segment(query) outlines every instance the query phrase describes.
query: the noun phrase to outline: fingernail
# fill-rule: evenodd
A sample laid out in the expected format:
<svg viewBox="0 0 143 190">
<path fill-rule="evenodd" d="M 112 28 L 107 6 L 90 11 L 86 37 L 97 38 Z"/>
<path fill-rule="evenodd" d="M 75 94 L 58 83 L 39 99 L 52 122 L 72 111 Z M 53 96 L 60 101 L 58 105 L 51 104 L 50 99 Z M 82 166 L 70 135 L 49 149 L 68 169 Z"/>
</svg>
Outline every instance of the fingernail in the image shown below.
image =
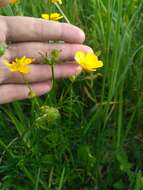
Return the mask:
<svg viewBox="0 0 143 190">
<path fill-rule="evenodd" d="M 82 44 L 85 40 L 85 34 L 83 30 L 78 31 L 80 32 L 79 35 L 79 43 L 81 43 Z"/>
<path fill-rule="evenodd" d="M 80 34 L 83 42 L 84 40 L 85 42 L 85 34 L 83 30 L 80 30 Z"/>
</svg>

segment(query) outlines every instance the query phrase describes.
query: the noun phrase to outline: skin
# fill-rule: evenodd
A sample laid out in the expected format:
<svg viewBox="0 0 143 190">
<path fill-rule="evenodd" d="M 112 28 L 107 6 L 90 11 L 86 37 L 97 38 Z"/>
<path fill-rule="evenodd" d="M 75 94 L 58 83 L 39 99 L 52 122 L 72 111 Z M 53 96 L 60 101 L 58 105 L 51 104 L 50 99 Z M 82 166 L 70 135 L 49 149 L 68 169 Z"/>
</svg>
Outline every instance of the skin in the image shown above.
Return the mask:
<svg viewBox="0 0 143 190">
<path fill-rule="evenodd" d="M 70 24 L 63 23 L 51 21 L 47 21 L 37 18 L 13 16 L 12 17 L 6 16 L 0 16 L 0 43 L 8 43 L 8 48 L 4 55 L 0 59 L 0 104 L 12 102 L 16 100 L 22 100 L 28 98 L 29 89 L 25 85 L 23 80 L 20 74 L 11 72 L 8 69 L 3 63 L 3 60 L 7 60 L 11 61 L 18 57 L 26 56 L 35 59 L 34 63 L 30 65 L 32 71 L 24 76 L 29 82 L 32 89 L 39 97 L 51 90 L 51 69 L 49 65 L 42 65 L 40 52 L 43 54 L 47 53 L 50 54 L 51 50 L 56 49 L 61 49 L 60 63 L 54 67 L 55 78 L 58 79 L 66 78 L 72 75 L 79 74 L 81 71 L 81 67 L 75 63 L 74 58 L 75 51 L 82 50 L 86 52 L 92 51 L 91 48 L 82 44 L 85 40 L 85 36 L 83 31 L 77 27 Z M 0 7 L 5 6 L 10 2 L 7 0 L 0 0 Z M 48 43 L 52 40 L 57 41 L 64 41 L 64 43 Z"/>
</svg>

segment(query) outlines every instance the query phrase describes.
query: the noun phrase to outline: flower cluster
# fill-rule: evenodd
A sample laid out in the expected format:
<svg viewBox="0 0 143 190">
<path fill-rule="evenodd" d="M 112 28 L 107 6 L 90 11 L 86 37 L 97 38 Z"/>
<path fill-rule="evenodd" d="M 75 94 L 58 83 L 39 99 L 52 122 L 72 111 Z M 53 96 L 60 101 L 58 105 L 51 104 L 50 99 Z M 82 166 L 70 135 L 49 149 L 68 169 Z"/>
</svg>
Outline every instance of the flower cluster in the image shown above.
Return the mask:
<svg viewBox="0 0 143 190">
<path fill-rule="evenodd" d="M 92 71 L 96 71 L 96 69 L 101 67 L 103 66 L 103 62 L 99 60 L 97 56 L 93 53 L 86 53 L 82 51 L 77 51 L 75 55 L 75 61 L 85 70 Z M 5 65 L 9 68 L 11 72 L 15 72 L 26 73 L 30 72 L 30 67 L 29 69 L 28 64 L 32 63 L 33 59 L 27 58 L 25 56 L 21 58 L 16 58 L 16 60 L 11 63 L 10 63 L 7 61 L 5 61 Z M 63 18 L 64 16 L 59 13 L 55 12 L 57 13 L 51 13 L 49 14 L 45 13 L 41 14 L 41 17 L 46 20 L 51 20 L 58 21 L 58 20 Z M 51 3 L 57 4 L 56 3 L 62 4 L 62 0 L 51 0 Z M 15 3 L 18 1 L 16 0 L 10 0 L 11 3 Z"/>
<path fill-rule="evenodd" d="M 90 52 L 86 53 L 82 51 L 77 51 L 75 54 L 74 58 L 77 64 L 78 64 L 84 69 L 82 70 L 91 71 L 96 71 L 97 69 L 98 68 L 103 67 L 103 62 L 100 60 L 98 58 L 94 53 Z M 20 58 L 16 58 L 14 61 L 10 62 L 5 60 L 4 63 L 4 65 L 8 67 L 8 69 L 12 72 L 20 72 L 24 79 L 24 74 L 28 73 L 32 70 L 29 68 L 29 64 L 30 64 L 34 61 L 32 58 L 28 58 L 25 56 L 24 56 Z M 63 18 L 67 19 L 62 10 L 60 7 L 60 4 L 62 4 L 62 0 L 51 0 L 51 3 L 55 4 L 58 9 L 60 13 L 54 12 L 56 13 L 45 13 L 41 14 L 41 18 L 47 20 L 52 20 L 57 21 Z M 49 57 L 45 56 L 44 58 L 45 62 L 49 64 L 53 67 L 54 63 L 56 64 L 59 57 L 59 53 L 61 52 L 55 51 L 53 53 L 54 60 Z M 1 55 L 2 57 L 6 50 L 5 46 L 1 46 L 0 49 L 0 57 Z M 17 2 L 17 0 L 9 0 L 11 4 L 12 3 L 13 4 Z M 28 86 L 31 92 L 32 92 L 29 85 Z M 44 61 L 43 64 L 45 64 Z M 27 80 L 26 83 L 27 85 Z M 57 55 L 57 59 L 56 57 Z M 53 72 L 53 69 L 52 70 Z M 53 78 L 54 80 L 54 77 Z"/>
<path fill-rule="evenodd" d="M 96 69 L 101 67 L 103 66 L 103 62 L 100 60 L 98 58 L 95 54 L 90 52 L 91 53 L 86 53 L 82 51 L 77 51 L 75 55 L 75 61 L 85 70 L 92 71 L 96 71 Z M 8 67 L 11 72 L 15 72 L 26 73 L 30 72 L 30 68 L 28 66 L 31 62 L 32 64 L 33 59 L 27 58 L 24 56 L 21 58 L 16 58 L 16 60 L 11 63 L 10 63 L 7 61 L 6 60 L 4 64 Z M 51 20 L 58 21 L 58 20 L 63 18 L 64 16 L 65 15 L 60 15 L 62 14 L 55 12 L 57 13 L 51 13 L 49 14 L 45 13 L 41 14 L 41 17 L 46 20 Z M 62 4 L 62 0 L 51 0 L 51 3 L 57 4 L 56 3 Z M 18 1 L 16 0 L 10 0 L 11 3 L 15 3 Z"/>
</svg>

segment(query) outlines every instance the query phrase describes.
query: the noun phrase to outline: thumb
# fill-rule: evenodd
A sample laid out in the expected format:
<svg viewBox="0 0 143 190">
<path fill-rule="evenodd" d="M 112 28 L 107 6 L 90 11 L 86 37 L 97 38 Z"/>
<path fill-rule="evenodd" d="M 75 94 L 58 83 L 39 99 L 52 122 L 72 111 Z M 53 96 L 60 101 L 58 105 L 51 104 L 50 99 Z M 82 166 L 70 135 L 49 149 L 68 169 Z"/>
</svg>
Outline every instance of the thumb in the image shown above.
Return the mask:
<svg viewBox="0 0 143 190">
<path fill-rule="evenodd" d="M 7 4 L 12 3 L 14 3 L 18 0 L 0 0 L 0 7 L 6 6 Z"/>
</svg>

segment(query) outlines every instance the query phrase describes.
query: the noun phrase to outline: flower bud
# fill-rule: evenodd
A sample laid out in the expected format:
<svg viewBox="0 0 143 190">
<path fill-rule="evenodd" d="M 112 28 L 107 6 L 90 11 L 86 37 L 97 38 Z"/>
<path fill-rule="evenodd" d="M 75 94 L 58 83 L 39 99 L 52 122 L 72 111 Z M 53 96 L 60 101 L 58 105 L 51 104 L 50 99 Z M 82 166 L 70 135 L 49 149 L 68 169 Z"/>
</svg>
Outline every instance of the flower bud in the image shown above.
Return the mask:
<svg viewBox="0 0 143 190">
<path fill-rule="evenodd" d="M 40 107 L 40 113 L 38 117 L 36 118 L 36 122 L 39 127 L 43 127 L 41 126 L 39 125 L 41 124 L 46 124 L 46 123 L 50 125 L 55 124 L 60 118 L 60 114 L 58 109 L 53 107 L 47 106 L 44 106 Z"/>
</svg>

